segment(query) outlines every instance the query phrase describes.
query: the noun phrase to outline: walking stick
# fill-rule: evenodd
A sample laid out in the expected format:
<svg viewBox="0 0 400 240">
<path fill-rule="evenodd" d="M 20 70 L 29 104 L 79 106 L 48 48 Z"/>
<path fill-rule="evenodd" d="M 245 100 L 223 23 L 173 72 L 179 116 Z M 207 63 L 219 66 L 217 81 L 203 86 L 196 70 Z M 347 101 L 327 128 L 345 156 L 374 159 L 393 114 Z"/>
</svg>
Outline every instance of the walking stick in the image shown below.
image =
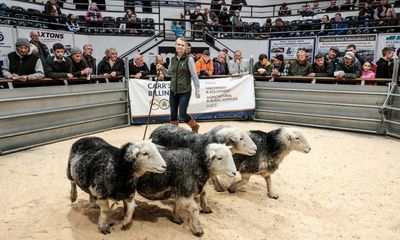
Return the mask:
<svg viewBox="0 0 400 240">
<path fill-rule="evenodd" d="M 153 91 L 152 97 L 150 105 L 149 112 L 146 125 L 143 137 L 143 140 L 145 140 L 148 127 L 148 126 L 150 119 L 153 103 L 157 87 L 160 76 L 161 70 L 157 70 L 157 75 L 155 85 Z"/>
</svg>

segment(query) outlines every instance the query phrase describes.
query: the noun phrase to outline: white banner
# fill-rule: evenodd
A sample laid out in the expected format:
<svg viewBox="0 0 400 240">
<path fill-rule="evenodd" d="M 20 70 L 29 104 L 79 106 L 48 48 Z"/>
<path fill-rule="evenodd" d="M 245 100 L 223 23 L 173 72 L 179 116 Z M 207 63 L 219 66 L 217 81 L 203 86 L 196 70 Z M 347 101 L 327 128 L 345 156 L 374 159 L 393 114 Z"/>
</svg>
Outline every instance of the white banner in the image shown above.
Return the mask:
<svg viewBox="0 0 400 240">
<path fill-rule="evenodd" d="M 392 47 L 395 51 L 395 52 L 397 56 L 400 52 L 400 34 L 398 33 L 381 33 L 383 34 L 379 34 L 377 46 L 377 53 L 376 51 L 377 59 L 378 59 L 382 57 L 382 52 L 381 50 L 385 47 Z"/>
<path fill-rule="evenodd" d="M 7 57 L 8 53 L 15 51 L 15 42 L 13 38 L 13 28 L 9 26 L 0 26 L 0 63 L 2 63 L 5 59 Z"/>
<path fill-rule="evenodd" d="M 188 114 L 196 114 L 220 112 L 229 112 L 254 110 L 255 106 L 254 84 L 252 75 L 247 75 L 240 78 L 227 78 L 205 79 L 200 79 L 200 93 L 201 97 L 199 99 L 194 96 L 194 89 L 192 89 L 192 94 L 188 110 Z M 129 92 L 131 107 L 131 113 L 133 118 L 147 117 L 155 85 L 155 81 L 131 79 L 129 81 Z M 170 81 L 159 81 L 156 89 L 151 116 L 153 117 L 170 115 L 169 103 Z"/>
<path fill-rule="evenodd" d="M 313 61 L 314 59 L 314 53 L 316 38 L 312 37 L 313 38 L 275 38 L 269 39 L 269 54 L 268 54 L 271 59 L 277 55 L 282 54 L 285 60 L 294 60 L 297 58 L 296 55 L 298 49 L 305 49 L 307 57 Z"/>
<path fill-rule="evenodd" d="M 54 43 L 60 43 L 64 45 L 65 49 L 65 55 L 69 55 L 71 49 L 74 45 L 74 40 L 73 33 L 65 31 L 57 31 L 45 29 L 37 29 L 21 27 L 17 27 L 17 34 L 18 38 L 25 38 L 30 39 L 30 32 L 33 31 L 37 31 L 39 34 L 39 38 L 42 43 L 46 44 L 52 55 L 52 47 Z"/>
</svg>

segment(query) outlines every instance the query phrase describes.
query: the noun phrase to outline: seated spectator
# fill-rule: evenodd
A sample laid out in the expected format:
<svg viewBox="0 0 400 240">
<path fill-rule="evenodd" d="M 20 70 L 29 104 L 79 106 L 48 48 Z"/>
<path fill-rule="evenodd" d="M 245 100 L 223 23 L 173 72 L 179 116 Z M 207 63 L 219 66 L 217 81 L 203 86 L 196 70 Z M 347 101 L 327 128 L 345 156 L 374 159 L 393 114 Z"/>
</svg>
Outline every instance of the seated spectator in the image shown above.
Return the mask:
<svg viewBox="0 0 400 240">
<path fill-rule="evenodd" d="M 127 9 L 124 16 L 125 20 L 128 21 L 131 17 L 132 16 L 135 14 L 136 15 L 131 9 Z"/>
<path fill-rule="evenodd" d="M 260 30 L 264 33 L 268 33 L 273 31 L 273 27 L 271 18 L 267 18 L 265 22 L 262 27 L 262 30 Z"/>
<path fill-rule="evenodd" d="M 327 8 L 326 8 L 325 12 L 338 12 L 339 10 L 339 8 L 336 4 L 336 0 L 331 0 L 330 2 L 330 6 Z"/>
<path fill-rule="evenodd" d="M 311 64 L 307 61 L 306 57 L 306 53 L 305 50 L 301 49 L 299 49 L 296 54 L 297 60 L 291 63 L 289 68 L 288 75 L 293 76 L 306 76 L 309 72 Z"/>
<path fill-rule="evenodd" d="M 44 13 L 50 15 L 57 17 L 61 15 L 61 11 L 60 7 L 57 2 L 57 0 L 48 0 L 45 5 L 44 9 Z"/>
<path fill-rule="evenodd" d="M 273 28 L 273 32 L 272 36 L 275 37 L 286 37 L 290 34 L 288 34 L 289 28 L 290 27 L 286 26 L 281 18 L 276 18 L 275 20 L 275 24 Z"/>
<path fill-rule="evenodd" d="M 393 8 L 391 8 L 387 10 L 386 14 L 386 18 L 381 18 L 378 24 L 381 28 L 379 28 L 379 32 L 389 33 L 392 32 L 397 32 L 398 28 L 398 20 L 397 16 L 394 11 Z"/>
<path fill-rule="evenodd" d="M 366 60 L 362 66 L 362 73 L 360 78 L 367 79 L 371 79 L 375 78 L 375 72 L 371 70 L 372 65 L 371 62 L 367 61 Z"/>
<path fill-rule="evenodd" d="M 164 66 L 164 68 L 168 69 L 169 64 L 166 62 L 164 62 L 162 55 L 156 55 L 155 60 L 155 62 L 153 63 L 151 63 L 150 68 L 150 74 L 155 75 L 157 75 L 156 66 L 159 64 L 163 66 Z"/>
<path fill-rule="evenodd" d="M 379 20 L 379 19 L 383 19 L 387 17 L 387 11 L 392 8 L 390 4 L 389 5 L 388 0 L 380 0 L 380 4 L 379 5 L 375 10 L 374 19 Z"/>
<path fill-rule="evenodd" d="M 327 15 L 323 15 L 321 19 L 320 25 L 320 29 L 318 33 L 316 34 L 319 36 L 323 36 L 328 34 L 329 32 L 329 24 L 330 26 L 329 16 Z"/>
<path fill-rule="evenodd" d="M 78 32 L 80 31 L 80 27 L 76 20 L 75 15 L 73 14 L 68 14 L 66 23 L 67 25 L 67 29 L 72 32 Z"/>
<path fill-rule="evenodd" d="M 138 29 L 141 29 L 141 23 L 139 22 L 135 13 L 133 13 L 127 21 L 126 25 L 126 29 L 128 29 L 130 34 L 137 34 L 139 33 Z"/>
<path fill-rule="evenodd" d="M 86 22 L 87 22 L 89 26 L 94 27 L 101 27 L 103 24 L 103 19 L 102 15 L 97 6 L 97 4 L 96 2 L 92 2 L 88 10 L 85 15 Z"/>
<path fill-rule="evenodd" d="M 0 17 L 4 16 L 6 12 L 6 11 L 8 8 L 8 6 L 4 3 L 0 3 Z"/>
<path fill-rule="evenodd" d="M 208 77 L 213 75 L 214 68 L 214 64 L 212 59 L 210 57 L 210 51 L 208 50 L 204 50 L 202 57 L 197 61 L 196 62 L 196 71 L 198 76 L 201 77 Z"/>
<path fill-rule="evenodd" d="M 228 13 L 228 9 L 225 5 L 222 10 L 218 17 L 220 26 L 220 30 L 225 37 L 228 36 L 231 31 L 232 30 L 231 25 L 230 17 Z"/>
<path fill-rule="evenodd" d="M 86 62 L 83 58 L 82 55 L 82 51 L 78 48 L 76 47 L 71 49 L 71 53 L 69 57 L 71 59 L 72 65 L 72 73 L 74 77 L 80 77 L 85 76 L 85 77 L 92 74 L 92 69 L 89 67 L 88 66 Z"/>
<path fill-rule="evenodd" d="M 193 51 L 192 53 L 192 47 L 190 42 L 187 42 L 186 53 L 188 55 L 193 58 L 195 62 L 199 59 Z"/>
<path fill-rule="evenodd" d="M 1 67 L 1 72 L 4 78 L 23 81 L 39 79 L 44 77 L 43 65 L 38 55 L 33 53 L 29 54 L 30 48 L 30 44 L 28 39 L 24 38 L 18 38 L 16 42 L 16 51 L 9 53 L 6 58 L 5 58 Z"/>
<path fill-rule="evenodd" d="M 271 62 L 268 61 L 268 56 L 265 54 L 260 54 L 259 57 L 259 61 L 255 63 L 254 67 L 253 68 L 253 74 L 256 75 L 267 75 L 267 73 L 269 69 L 271 66 Z"/>
<path fill-rule="evenodd" d="M 325 62 L 327 62 L 331 63 L 333 67 L 333 71 L 336 71 L 338 63 L 339 63 L 339 59 L 337 58 L 339 51 L 340 50 L 336 47 L 331 47 L 328 52 L 328 53 L 325 57 Z"/>
<path fill-rule="evenodd" d="M 317 54 L 315 57 L 315 61 L 310 67 L 309 71 L 308 76 L 313 77 L 329 77 L 333 76 L 333 72 L 334 72 L 333 66 L 330 62 L 326 61 L 325 60 L 324 56 L 321 54 Z"/>
<path fill-rule="evenodd" d="M 347 30 L 348 26 L 347 23 L 344 21 L 340 13 L 336 13 L 335 16 L 334 21 L 330 23 L 329 27 L 331 31 L 330 33 L 329 31 L 329 35 L 342 35 L 347 33 L 348 29 Z"/>
<path fill-rule="evenodd" d="M 358 32 L 365 32 L 365 33 L 369 32 L 369 29 L 368 28 L 374 25 L 374 10 L 372 6 L 372 4 L 373 0 L 369 0 L 364 3 L 364 7 L 359 10 L 358 19 L 358 26 L 362 29 Z"/>
<path fill-rule="evenodd" d="M 277 54 L 279 55 L 276 55 L 273 61 L 273 62 L 267 72 L 267 75 L 276 77 L 277 76 L 286 76 L 288 71 L 288 67 L 287 66 L 284 62 L 284 56 L 281 54 Z"/>
<path fill-rule="evenodd" d="M 322 10 L 319 5 L 319 1 L 315 1 L 313 4 L 312 11 L 316 14 L 317 14 L 322 12 Z"/>
<path fill-rule="evenodd" d="M 245 0 L 232 0 L 231 2 L 231 6 L 229 10 L 229 12 L 231 15 L 235 14 L 236 10 L 242 11 L 242 7 L 245 5 L 247 5 L 247 1 Z"/>
<path fill-rule="evenodd" d="M 93 52 L 93 46 L 90 44 L 85 44 L 83 47 L 83 57 L 87 64 L 92 70 L 93 74 L 97 74 L 97 70 L 96 59 L 92 56 Z"/>
<path fill-rule="evenodd" d="M 231 17 L 231 25 L 232 25 L 235 32 L 241 32 L 243 30 L 242 26 L 243 24 L 242 19 L 240 15 L 240 11 L 238 10 L 236 10 L 234 15 L 232 16 Z"/>
<path fill-rule="evenodd" d="M 184 35 L 184 31 L 183 27 L 180 23 L 176 21 L 172 21 L 172 23 L 171 28 L 173 32 L 174 32 L 176 37 L 183 37 Z"/>
<path fill-rule="evenodd" d="M 226 4 L 225 0 L 212 0 L 211 3 L 211 11 L 217 15 L 219 15 L 219 14 L 221 10 L 222 5 L 225 5 Z"/>
<path fill-rule="evenodd" d="M 46 59 L 45 68 L 45 74 L 46 76 L 54 79 L 61 78 L 73 78 L 72 69 L 72 63 L 70 58 L 68 58 L 64 57 L 64 46 L 60 43 L 55 43 L 53 46 L 53 52 L 54 56 L 50 56 Z"/>
<path fill-rule="evenodd" d="M 144 60 L 143 56 L 138 54 L 139 55 L 135 55 L 134 59 L 129 61 L 129 75 L 136 75 L 133 77 L 137 79 L 144 78 L 150 73 L 148 72 L 150 72 L 148 67 Z"/>
<path fill-rule="evenodd" d="M 208 8 L 204 8 L 204 19 L 207 23 L 207 25 L 212 31 L 216 31 L 218 30 L 217 27 L 219 24 L 218 16 L 213 12 L 211 12 Z"/>
<path fill-rule="evenodd" d="M 315 20 L 316 19 L 316 15 L 315 14 L 311 9 L 309 5 L 305 5 L 304 11 L 302 12 L 300 20 L 303 21 L 311 20 Z"/>
<path fill-rule="evenodd" d="M 393 72 L 393 62 L 394 50 L 390 47 L 384 47 L 382 50 L 382 55 L 383 57 L 381 58 L 376 62 L 377 66 L 376 74 L 376 78 L 392 78 Z"/>
<path fill-rule="evenodd" d="M 203 35 L 203 30 L 205 26 L 205 25 L 203 21 L 204 20 L 203 15 L 199 15 L 196 20 L 198 20 L 191 26 L 193 26 L 194 36 L 198 37 L 202 37 Z"/>
<path fill-rule="evenodd" d="M 352 0 L 346 0 L 346 2 L 341 6 L 340 7 L 340 11 L 351 11 L 349 10 L 353 11 L 354 9 L 354 3 L 353 5 Z"/>
<path fill-rule="evenodd" d="M 218 53 L 217 57 L 213 59 L 214 67 L 214 75 L 228 75 L 229 73 L 228 67 L 226 59 L 226 53 L 222 51 Z"/>
<path fill-rule="evenodd" d="M 231 75 L 243 74 L 247 74 L 250 72 L 249 67 L 249 62 L 247 59 L 243 58 L 242 59 L 242 55 L 241 51 L 237 50 L 234 53 L 234 58 L 228 62 L 228 66 L 229 72 Z"/>
<path fill-rule="evenodd" d="M 358 61 L 359 61 L 361 66 L 364 64 L 365 60 L 359 55 L 357 51 L 356 46 L 355 44 L 349 44 L 346 49 L 346 52 L 352 52 L 355 56 Z"/>
<path fill-rule="evenodd" d="M 204 18 L 204 17 L 202 13 L 201 12 L 201 8 L 200 6 L 196 6 L 194 11 L 191 13 L 189 18 L 190 18 L 193 27 L 193 23 L 194 24 L 197 22 L 194 20 L 198 20 L 200 15 L 202 18 L 203 20 Z"/>
<path fill-rule="evenodd" d="M 50 54 L 50 52 L 46 44 L 42 43 L 40 40 L 38 31 L 31 31 L 30 34 L 31 41 L 30 42 L 38 48 L 38 54 L 43 66 L 43 70 L 45 67 L 45 63 L 47 58 Z"/>
<path fill-rule="evenodd" d="M 53 9 L 51 9 L 50 12 L 49 25 L 48 24 L 49 29 L 58 30 L 65 30 L 65 23 L 66 23 L 64 19 L 59 15 L 58 16 L 57 10 Z"/>
<path fill-rule="evenodd" d="M 361 74 L 361 66 L 359 61 L 357 61 L 353 52 L 346 52 L 345 55 L 341 61 L 340 61 L 334 74 L 339 80 L 360 78 Z"/>
<path fill-rule="evenodd" d="M 290 9 L 288 8 L 287 3 L 283 2 L 278 11 L 278 16 L 285 16 L 290 15 L 292 14 Z"/>
<path fill-rule="evenodd" d="M 119 58 L 117 52 L 115 48 L 109 48 L 107 54 L 106 52 L 106 57 L 101 60 L 98 65 L 98 74 L 103 76 L 110 77 L 120 76 L 124 74 L 125 70 L 124 64 L 123 60 Z"/>
</svg>

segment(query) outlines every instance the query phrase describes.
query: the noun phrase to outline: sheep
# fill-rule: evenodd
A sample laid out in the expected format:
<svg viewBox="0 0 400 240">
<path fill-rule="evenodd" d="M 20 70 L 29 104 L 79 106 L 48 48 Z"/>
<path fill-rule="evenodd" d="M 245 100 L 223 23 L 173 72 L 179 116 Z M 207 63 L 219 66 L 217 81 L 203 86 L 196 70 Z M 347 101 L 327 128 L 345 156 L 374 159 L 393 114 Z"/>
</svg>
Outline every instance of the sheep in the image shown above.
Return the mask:
<svg viewBox="0 0 400 240">
<path fill-rule="evenodd" d="M 199 220 L 199 208 L 195 202 L 194 197 L 200 194 L 200 205 L 203 212 L 212 212 L 206 201 L 204 187 L 211 175 L 216 174 L 225 174 L 231 177 L 236 176 L 236 168 L 234 164 L 230 148 L 224 144 L 206 143 L 206 145 L 201 144 L 188 148 L 168 148 L 160 146 L 159 151 L 167 163 L 167 170 L 162 174 L 147 173 L 140 177 L 137 183 L 137 192 L 142 196 L 151 200 L 163 200 L 175 197 L 175 203 L 173 211 L 172 221 L 179 224 L 183 222 L 190 223 L 190 229 L 194 235 L 199 236 L 203 235 L 203 229 Z"/>
<path fill-rule="evenodd" d="M 235 192 L 238 188 L 246 184 L 249 180 L 251 176 L 256 174 L 264 177 L 266 182 L 267 191 L 268 197 L 275 199 L 279 198 L 278 194 L 274 193 L 271 188 L 271 175 L 278 169 L 279 165 L 288 154 L 293 150 L 305 153 L 309 153 L 311 151 L 311 147 L 301 132 L 293 128 L 283 127 L 266 133 L 262 131 L 250 131 L 250 138 L 257 144 L 257 153 L 253 156 L 247 156 L 239 154 L 235 154 L 233 157 L 237 168 L 241 175 L 241 180 L 233 183 L 229 186 L 228 191 L 231 193 Z M 212 180 L 218 182 L 217 178 Z"/>
<path fill-rule="evenodd" d="M 101 233 L 106 234 L 110 233 L 110 226 L 107 222 L 109 207 L 108 200 L 118 201 L 122 200 L 125 207 L 125 215 L 122 224 L 122 229 L 126 230 L 131 224 L 135 206 L 134 197 L 137 179 L 146 172 L 163 173 L 166 169 L 166 164 L 156 147 L 151 141 L 141 141 L 134 144 L 128 143 L 120 148 L 117 148 L 109 144 L 102 139 L 97 137 L 87 137 L 77 141 L 72 145 L 69 158 L 67 170 L 67 176 L 71 183 L 71 187 L 70 198 L 71 202 L 75 202 L 77 198 L 76 184 L 85 192 L 89 194 L 91 200 L 95 199 L 100 208 L 100 214 L 98 224 L 98 229 Z"/>
</svg>

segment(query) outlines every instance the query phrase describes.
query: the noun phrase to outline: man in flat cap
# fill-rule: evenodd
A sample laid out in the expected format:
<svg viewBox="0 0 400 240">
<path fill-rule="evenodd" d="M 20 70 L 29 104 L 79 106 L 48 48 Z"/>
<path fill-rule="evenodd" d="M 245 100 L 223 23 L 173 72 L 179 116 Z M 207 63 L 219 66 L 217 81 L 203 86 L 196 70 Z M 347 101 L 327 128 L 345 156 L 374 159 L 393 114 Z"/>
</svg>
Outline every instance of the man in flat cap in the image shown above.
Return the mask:
<svg viewBox="0 0 400 240">
<path fill-rule="evenodd" d="M 333 67 L 333 71 L 336 71 L 337 66 L 339 62 L 339 59 L 337 57 L 339 53 L 339 49 L 336 47 L 334 46 L 330 48 L 326 56 L 325 57 L 325 62 L 329 62 L 331 63 Z"/>
<path fill-rule="evenodd" d="M 346 52 L 344 57 L 343 57 L 342 61 L 340 61 L 334 74 L 339 80 L 360 78 L 361 74 L 361 67 L 360 63 L 355 57 L 354 53 L 352 52 Z"/>
<path fill-rule="evenodd" d="M 9 53 L 6 58 L 2 67 L 2 74 L 5 78 L 10 79 L 23 81 L 39 79 L 44 77 L 43 70 L 43 65 L 37 54 L 29 54 L 30 50 L 30 44 L 28 39 L 24 38 L 18 38 L 16 44 L 16 51 Z"/>
<path fill-rule="evenodd" d="M 71 49 L 71 53 L 69 57 L 71 59 L 72 65 L 72 73 L 74 77 L 78 77 L 87 76 L 91 74 L 92 74 L 92 70 L 88 65 L 82 55 L 82 51 L 77 47 L 75 47 Z"/>
</svg>

